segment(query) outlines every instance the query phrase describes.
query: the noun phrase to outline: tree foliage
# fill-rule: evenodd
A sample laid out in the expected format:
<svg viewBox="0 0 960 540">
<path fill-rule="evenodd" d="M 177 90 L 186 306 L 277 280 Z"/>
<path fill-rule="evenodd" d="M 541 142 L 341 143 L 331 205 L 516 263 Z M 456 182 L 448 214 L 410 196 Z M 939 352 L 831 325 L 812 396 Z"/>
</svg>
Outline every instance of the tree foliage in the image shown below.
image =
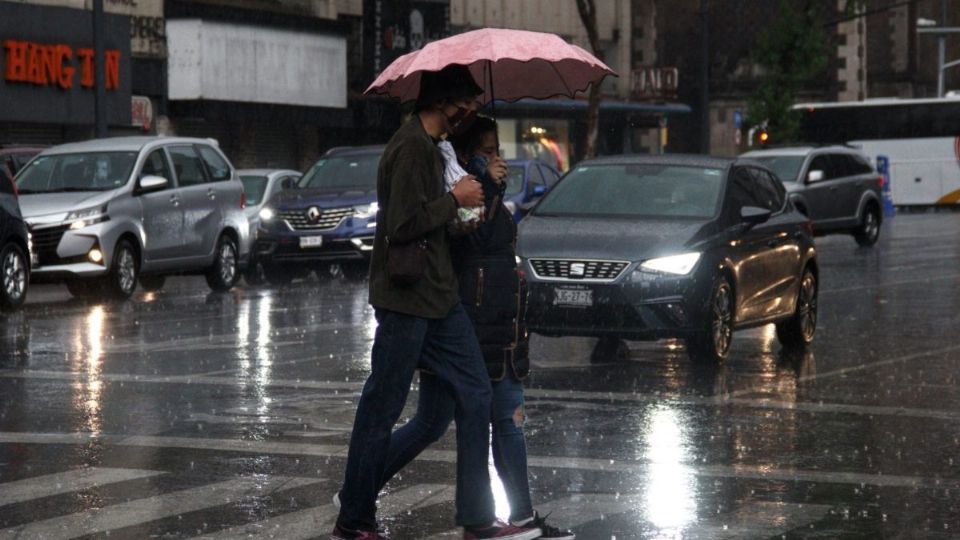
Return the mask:
<svg viewBox="0 0 960 540">
<path fill-rule="evenodd" d="M 767 124 L 772 141 L 787 142 L 796 140 L 799 130 L 799 119 L 789 112 L 803 83 L 825 68 L 828 60 L 827 51 L 828 37 L 824 27 L 822 14 L 813 1 L 807 1 L 801 8 L 789 0 L 780 0 L 779 14 L 769 27 L 760 34 L 753 58 L 764 70 L 763 82 L 748 103 L 747 121 L 749 125 Z"/>
</svg>

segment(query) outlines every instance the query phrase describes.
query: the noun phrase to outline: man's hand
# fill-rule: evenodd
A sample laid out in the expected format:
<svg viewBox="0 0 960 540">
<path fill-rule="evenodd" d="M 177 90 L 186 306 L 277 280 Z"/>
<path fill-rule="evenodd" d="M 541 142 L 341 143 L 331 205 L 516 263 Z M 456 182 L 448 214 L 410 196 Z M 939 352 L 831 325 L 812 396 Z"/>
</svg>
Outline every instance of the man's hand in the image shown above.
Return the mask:
<svg viewBox="0 0 960 540">
<path fill-rule="evenodd" d="M 499 183 L 507 176 L 508 171 L 506 162 L 500 156 L 496 156 L 489 161 L 486 171 L 490 178 Z"/>
<path fill-rule="evenodd" d="M 481 184 L 471 174 L 463 177 L 456 183 L 451 192 L 457 201 L 460 207 L 467 208 L 481 206 L 484 204 L 484 196 Z"/>
</svg>

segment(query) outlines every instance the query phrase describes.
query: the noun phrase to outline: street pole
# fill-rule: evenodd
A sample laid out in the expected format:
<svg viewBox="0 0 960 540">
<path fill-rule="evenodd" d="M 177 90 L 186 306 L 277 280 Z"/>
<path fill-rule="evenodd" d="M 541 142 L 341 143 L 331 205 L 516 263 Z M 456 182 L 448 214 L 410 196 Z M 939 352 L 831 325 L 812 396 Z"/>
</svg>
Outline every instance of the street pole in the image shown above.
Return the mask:
<svg viewBox="0 0 960 540">
<path fill-rule="evenodd" d="M 943 97 L 945 93 L 945 76 L 946 50 L 946 34 L 940 34 L 938 38 L 938 97 Z M 941 0 L 941 22 L 940 26 L 944 27 L 948 27 L 947 15 L 948 17 L 947 0 Z"/>
<path fill-rule="evenodd" d="M 700 5 L 702 45 L 702 57 L 700 78 L 701 82 L 700 97 L 701 121 L 701 152 L 707 155 L 710 151 L 710 122 L 709 99 L 709 65 L 710 61 L 709 52 L 709 17 L 708 0 L 701 0 Z"/>
<path fill-rule="evenodd" d="M 95 138 L 103 138 L 107 136 L 106 108 L 105 79 L 104 28 L 103 0 L 93 0 L 93 23 L 94 45 L 94 62 L 93 62 L 95 81 L 94 107 L 95 113 Z"/>
</svg>

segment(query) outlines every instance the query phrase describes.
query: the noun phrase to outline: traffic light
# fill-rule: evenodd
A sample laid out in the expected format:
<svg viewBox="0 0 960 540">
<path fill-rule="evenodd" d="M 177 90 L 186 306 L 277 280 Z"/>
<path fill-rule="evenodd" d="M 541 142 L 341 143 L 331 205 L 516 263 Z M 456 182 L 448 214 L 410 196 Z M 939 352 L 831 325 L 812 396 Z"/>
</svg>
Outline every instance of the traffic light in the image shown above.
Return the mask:
<svg viewBox="0 0 960 540">
<path fill-rule="evenodd" d="M 768 132 L 765 127 L 761 127 L 757 132 L 756 136 L 757 142 L 761 147 L 765 146 L 768 144 L 770 137 Z"/>
</svg>

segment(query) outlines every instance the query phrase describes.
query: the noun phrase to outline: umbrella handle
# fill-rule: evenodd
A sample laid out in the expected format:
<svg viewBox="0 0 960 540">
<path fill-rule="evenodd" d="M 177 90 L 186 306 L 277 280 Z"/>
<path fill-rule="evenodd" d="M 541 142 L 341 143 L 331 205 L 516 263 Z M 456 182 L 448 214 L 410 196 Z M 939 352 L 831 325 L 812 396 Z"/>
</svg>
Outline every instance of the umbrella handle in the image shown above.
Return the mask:
<svg viewBox="0 0 960 540">
<path fill-rule="evenodd" d="M 489 59 L 487 62 L 487 72 L 490 91 L 491 101 L 491 115 L 495 117 L 496 115 L 496 110 L 494 88 L 492 73 L 492 63 Z"/>
</svg>

